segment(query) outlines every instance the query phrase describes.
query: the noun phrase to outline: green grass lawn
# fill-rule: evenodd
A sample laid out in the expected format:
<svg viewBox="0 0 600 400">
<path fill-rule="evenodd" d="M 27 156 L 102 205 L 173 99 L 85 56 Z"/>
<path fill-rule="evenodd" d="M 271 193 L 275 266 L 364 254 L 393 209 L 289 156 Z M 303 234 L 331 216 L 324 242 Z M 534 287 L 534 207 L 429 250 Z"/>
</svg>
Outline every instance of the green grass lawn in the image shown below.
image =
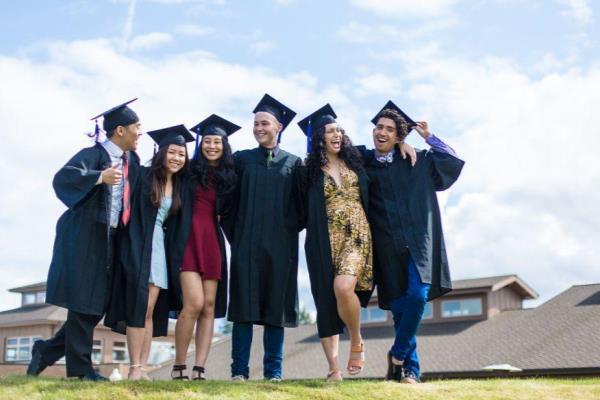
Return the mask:
<svg viewBox="0 0 600 400">
<path fill-rule="evenodd" d="M 430 399 L 503 399 L 519 400 L 523 399 L 546 400 L 560 399 L 577 400 L 600 400 L 600 378 L 572 380 L 562 379 L 525 379 L 459 380 L 435 381 L 412 386 L 398 383 L 369 380 L 349 380 L 336 384 L 330 384 L 322 380 L 286 381 L 279 383 L 269 383 L 260 381 L 240 382 L 207 381 L 203 382 L 177 382 L 167 381 L 145 382 L 91 383 L 68 379 L 48 378 L 29 378 L 21 376 L 0 378 L 0 399 L 62 399 L 252 399 L 278 400 L 283 399 L 309 399 L 313 400 L 328 399 L 409 399 L 413 400 Z"/>
</svg>

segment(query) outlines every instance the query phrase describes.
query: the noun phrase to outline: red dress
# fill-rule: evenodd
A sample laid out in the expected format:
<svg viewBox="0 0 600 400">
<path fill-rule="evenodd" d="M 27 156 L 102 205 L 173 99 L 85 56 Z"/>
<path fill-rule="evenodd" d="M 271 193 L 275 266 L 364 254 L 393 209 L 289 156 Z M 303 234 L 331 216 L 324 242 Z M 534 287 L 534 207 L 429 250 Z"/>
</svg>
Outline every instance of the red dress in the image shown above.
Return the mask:
<svg viewBox="0 0 600 400">
<path fill-rule="evenodd" d="M 185 249 L 181 271 L 197 272 L 205 279 L 221 280 L 221 255 L 217 232 L 217 227 L 215 223 L 216 217 L 216 192 L 213 185 L 209 185 L 206 189 L 198 184 L 195 192 L 190 234 Z"/>
</svg>

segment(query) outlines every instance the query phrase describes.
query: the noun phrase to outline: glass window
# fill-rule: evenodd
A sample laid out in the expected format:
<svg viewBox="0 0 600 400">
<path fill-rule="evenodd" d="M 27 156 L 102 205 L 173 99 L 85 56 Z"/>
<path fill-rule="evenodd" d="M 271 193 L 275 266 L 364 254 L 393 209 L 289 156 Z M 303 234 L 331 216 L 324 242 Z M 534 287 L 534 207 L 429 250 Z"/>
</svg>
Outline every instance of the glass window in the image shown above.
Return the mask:
<svg viewBox="0 0 600 400">
<path fill-rule="evenodd" d="M 36 303 L 45 303 L 46 293 L 45 291 L 41 291 L 36 293 Z"/>
<path fill-rule="evenodd" d="M 152 365 L 156 365 L 161 364 L 167 361 L 174 359 L 175 355 L 175 345 L 169 342 L 157 341 L 153 341 L 151 345 L 150 353 L 148 361 L 148 364 Z"/>
<path fill-rule="evenodd" d="M 127 362 L 129 361 L 128 356 L 127 347 L 125 342 L 113 342 L 112 359 L 113 362 L 118 363 L 123 362 Z"/>
<path fill-rule="evenodd" d="M 369 307 L 361 309 L 361 322 L 369 323 L 372 322 L 383 322 L 387 320 L 387 312 L 375 306 L 371 306 Z"/>
<path fill-rule="evenodd" d="M 30 361 L 31 357 L 31 348 L 33 344 L 37 340 L 42 338 L 38 336 L 33 337 L 27 337 L 9 338 L 6 340 L 5 353 L 5 362 L 25 362 Z"/>
<path fill-rule="evenodd" d="M 102 344 L 101 340 L 94 340 L 93 342 L 93 346 L 91 358 L 93 364 L 101 364 L 102 362 Z"/>
<path fill-rule="evenodd" d="M 423 317 L 421 318 L 425 319 L 429 319 L 433 318 L 433 308 L 432 303 L 426 303 L 424 310 Z"/>
<path fill-rule="evenodd" d="M 23 296 L 23 305 L 25 305 L 34 304 L 36 301 L 36 293 L 24 293 Z"/>
<path fill-rule="evenodd" d="M 480 298 L 476 298 L 472 299 L 448 300 L 442 302 L 442 316 L 445 318 L 459 317 L 481 315 L 482 313 L 482 302 Z"/>
</svg>

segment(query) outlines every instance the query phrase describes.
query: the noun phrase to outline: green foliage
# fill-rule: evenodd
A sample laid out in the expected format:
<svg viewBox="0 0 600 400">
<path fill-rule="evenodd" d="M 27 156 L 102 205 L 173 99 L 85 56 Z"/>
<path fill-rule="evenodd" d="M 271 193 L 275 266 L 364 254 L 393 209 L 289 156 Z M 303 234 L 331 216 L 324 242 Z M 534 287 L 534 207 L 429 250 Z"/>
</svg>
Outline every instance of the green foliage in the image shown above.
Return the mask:
<svg viewBox="0 0 600 400">
<path fill-rule="evenodd" d="M 298 316 L 299 324 L 302 325 L 313 324 L 314 322 L 310 314 L 306 309 L 307 308 L 302 307 L 299 312 Z"/>
</svg>

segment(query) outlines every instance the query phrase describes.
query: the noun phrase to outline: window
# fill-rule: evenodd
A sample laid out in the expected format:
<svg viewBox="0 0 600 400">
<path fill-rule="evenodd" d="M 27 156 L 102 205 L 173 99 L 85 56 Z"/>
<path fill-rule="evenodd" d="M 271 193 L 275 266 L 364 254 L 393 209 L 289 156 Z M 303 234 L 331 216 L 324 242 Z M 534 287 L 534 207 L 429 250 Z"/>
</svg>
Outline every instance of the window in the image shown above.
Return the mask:
<svg viewBox="0 0 600 400">
<path fill-rule="evenodd" d="M 375 306 L 369 306 L 369 307 L 361 309 L 361 322 L 369 323 L 374 322 L 383 322 L 387 320 L 387 314 L 385 310 L 382 310 Z"/>
<path fill-rule="evenodd" d="M 36 303 L 45 303 L 46 293 L 45 291 L 41 291 L 36 293 Z"/>
<path fill-rule="evenodd" d="M 167 361 L 174 359 L 175 355 L 175 347 L 173 343 L 162 341 L 152 341 L 151 346 L 148 362 L 148 364 L 152 365 L 156 365 L 161 364 Z"/>
<path fill-rule="evenodd" d="M 482 300 L 479 298 L 472 299 L 448 300 L 442 302 L 442 317 L 446 318 L 459 317 L 481 315 L 482 313 Z"/>
<path fill-rule="evenodd" d="M 433 307 L 432 303 L 426 303 L 422 319 L 432 319 L 433 317 Z"/>
<path fill-rule="evenodd" d="M 23 293 L 22 302 L 23 305 L 35 304 L 36 302 L 36 293 Z"/>
<path fill-rule="evenodd" d="M 23 337 L 9 338 L 6 340 L 5 353 L 5 362 L 23 362 L 30 361 L 31 357 L 31 349 L 34 342 L 41 339 L 38 335 L 33 337 Z"/>
<path fill-rule="evenodd" d="M 125 342 L 113 342 L 112 359 L 113 363 L 120 363 L 127 362 L 129 361 L 128 356 L 127 347 Z"/>
<path fill-rule="evenodd" d="M 102 341 L 100 340 L 93 340 L 93 346 L 91 358 L 93 364 L 101 364 L 102 362 Z"/>
</svg>

